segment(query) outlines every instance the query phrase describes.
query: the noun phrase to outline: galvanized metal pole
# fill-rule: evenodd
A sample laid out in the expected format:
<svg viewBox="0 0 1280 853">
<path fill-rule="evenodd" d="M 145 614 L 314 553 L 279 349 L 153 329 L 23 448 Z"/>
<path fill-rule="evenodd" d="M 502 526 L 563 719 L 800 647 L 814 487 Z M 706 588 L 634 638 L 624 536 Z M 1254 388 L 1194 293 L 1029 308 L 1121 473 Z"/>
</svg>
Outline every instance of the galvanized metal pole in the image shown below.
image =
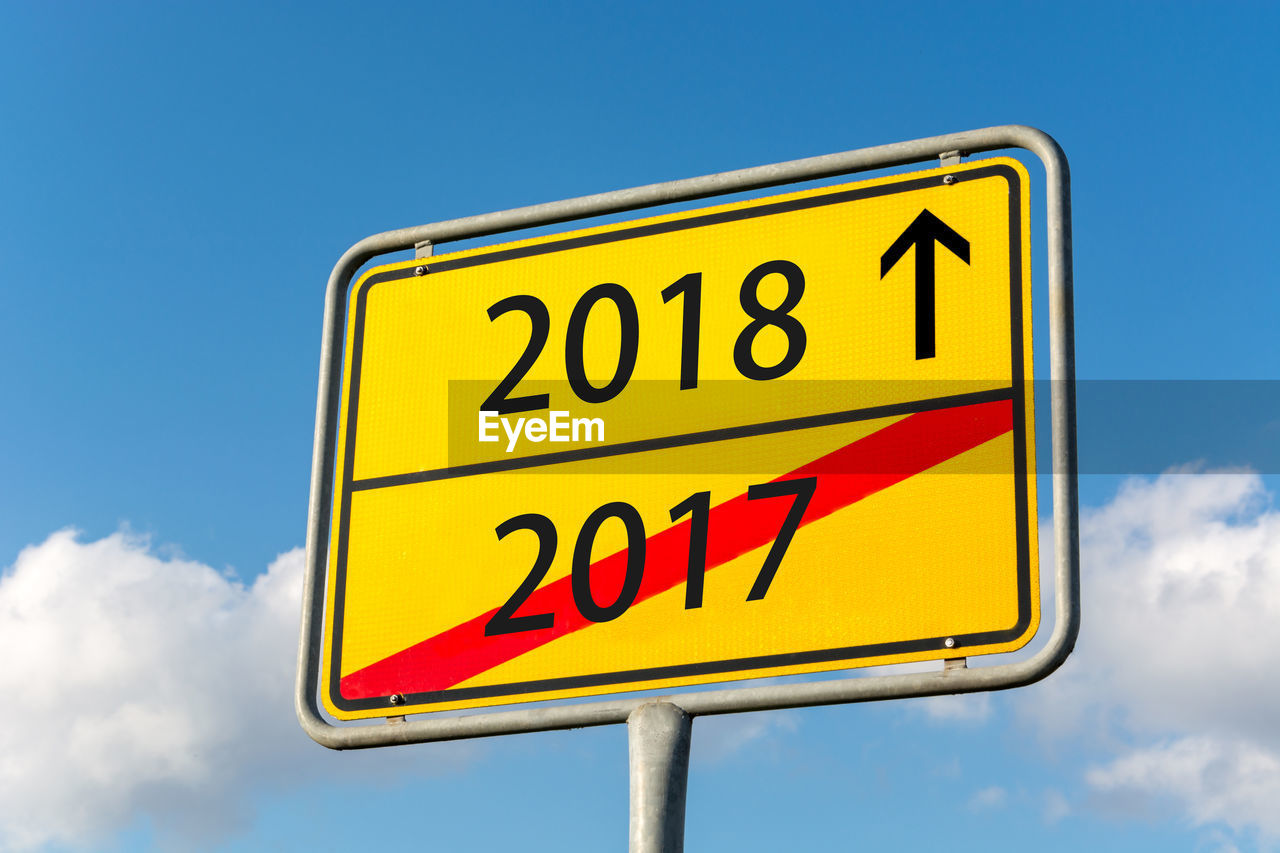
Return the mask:
<svg viewBox="0 0 1280 853">
<path fill-rule="evenodd" d="M 637 707 L 627 718 L 630 766 L 630 853 L 683 853 L 686 796 L 692 719 L 683 709 L 669 702 L 654 702 Z"/>
</svg>

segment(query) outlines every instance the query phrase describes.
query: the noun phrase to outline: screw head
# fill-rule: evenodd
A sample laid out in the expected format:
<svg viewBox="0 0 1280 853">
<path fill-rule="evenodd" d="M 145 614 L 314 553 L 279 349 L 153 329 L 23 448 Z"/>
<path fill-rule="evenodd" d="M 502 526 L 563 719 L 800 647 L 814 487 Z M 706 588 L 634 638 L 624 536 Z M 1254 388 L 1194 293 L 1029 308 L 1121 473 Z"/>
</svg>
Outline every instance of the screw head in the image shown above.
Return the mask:
<svg viewBox="0 0 1280 853">
<path fill-rule="evenodd" d="M 944 646 L 949 649 L 955 648 L 957 644 L 955 639 L 953 637 L 949 637 L 944 640 Z"/>
<path fill-rule="evenodd" d="M 428 267 L 421 265 L 415 268 L 414 273 L 415 276 L 424 276 L 428 271 Z"/>
<path fill-rule="evenodd" d="M 394 694 L 389 697 L 390 704 L 394 706 L 395 705 L 399 705 L 405 703 L 405 697 L 401 694 Z"/>
<path fill-rule="evenodd" d="M 952 184 L 956 182 L 956 176 L 952 174 L 948 174 L 943 177 L 943 183 L 948 185 Z"/>
</svg>

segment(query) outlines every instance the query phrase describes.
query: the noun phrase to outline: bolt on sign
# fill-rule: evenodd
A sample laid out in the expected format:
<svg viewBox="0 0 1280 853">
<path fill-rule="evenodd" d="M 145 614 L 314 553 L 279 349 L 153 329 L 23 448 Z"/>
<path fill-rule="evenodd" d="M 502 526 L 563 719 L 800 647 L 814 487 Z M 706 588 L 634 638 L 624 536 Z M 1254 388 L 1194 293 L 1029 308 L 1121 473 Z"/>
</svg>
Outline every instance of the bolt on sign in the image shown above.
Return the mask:
<svg viewBox="0 0 1280 853">
<path fill-rule="evenodd" d="M 369 269 L 348 290 L 332 474 L 323 629 L 317 684 L 324 709 L 339 720 L 472 708 L 1013 651 L 1030 641 L 1039 623 L 1028 177 L 1018 160 L 1000 157 L 445 253 Z"/>
</svg>

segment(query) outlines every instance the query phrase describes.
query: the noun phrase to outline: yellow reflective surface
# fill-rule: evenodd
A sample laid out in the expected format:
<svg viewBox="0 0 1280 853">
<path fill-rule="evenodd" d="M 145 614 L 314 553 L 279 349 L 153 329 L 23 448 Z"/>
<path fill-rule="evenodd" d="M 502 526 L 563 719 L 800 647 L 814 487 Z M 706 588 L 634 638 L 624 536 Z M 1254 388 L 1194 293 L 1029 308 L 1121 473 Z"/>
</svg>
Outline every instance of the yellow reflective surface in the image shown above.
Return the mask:
<svg viewBox="0 0 1280 853">
<path fill-rule="evenodd" d="M 996 636 L 962 650 L 967 655 L 1013 650 L 1029 641 L 1038 623 L 1027 179 L 1016 160 L 998 159 L 645 219 L 375 268 L 353 286 L 349 304 L 326 625 L 324 702 L 341 719 L 565 697 L 952 656 L 941 637 Z M 568 582 L 576 540 L 591 511 L 615 501 L 635 507 L 648 538 L 672 527 L 671 509 L 692 494 L 708 491 L 712 508 L 924 411 L 1002 395 L 1016 406 L 1008 429 L 811 521 L 802 520 L 763 599 L 746 600 L 771 544 L 759 545 L 705 571 L 702 606 L 687 609 L 684 583 L 642 599 L 610 621 L 590 624 L 497 663 L 427 698 L 396 706 L 342 693 L 340 680 L 506 604 L 537 562 L 539 541 L 529 530 L 499 538 L 497 527 L 520 514 L 541 514 L 555 526 L 559 543 L 538 589 Z M 508 425 L 554 413 L 601 422 L 604 440 L 552 441 L 536 432 L 479 442 L 478 413 L 514 369 L 510 398 L 546 393 L 548 407 L 508 414 Z M 938 241 L 932 246 L 935 355 L 918 359 L 917 244 L 884 270 L 884 254 L 926 210 L 967 243 L 967 259 Z M 583 374 L 592 389 L 606 388 L 628 356 L 623 331 L 634 306 L 634 366 L 610 400 L 583 401 L 571 383 L 575 311 Z M 595 562 L 627 547 L 623 524 L 615 519 L 600 526 L 590 553 Z M 690 289 L 665 299 L 662 292 L 697 273 L 697 371 L 690 373 Z M 537 318 L 521 308 L 491 317 L 493 307 L 518 294 L 545 306 L 545 342 L 538 344 Z M 803 347 L 796 364 L 776 379 L 750 379 L 741 371 L 744 335 L 751 364 L 766 372 Z M 585 312 L 582 296 L 603 283 L 617 284 L 629 305 L 602 298 Z M 450 698 L 448 689 L 487 688 L 485 696 Z M 904 447 L 889 463 L 909 466 L 918 454 Z M 595 598 L 611 602 L 619 590 L 599 588 Z M 535 355 L 527 370 L 515 370 L 527 350 Z"/>
</svg>

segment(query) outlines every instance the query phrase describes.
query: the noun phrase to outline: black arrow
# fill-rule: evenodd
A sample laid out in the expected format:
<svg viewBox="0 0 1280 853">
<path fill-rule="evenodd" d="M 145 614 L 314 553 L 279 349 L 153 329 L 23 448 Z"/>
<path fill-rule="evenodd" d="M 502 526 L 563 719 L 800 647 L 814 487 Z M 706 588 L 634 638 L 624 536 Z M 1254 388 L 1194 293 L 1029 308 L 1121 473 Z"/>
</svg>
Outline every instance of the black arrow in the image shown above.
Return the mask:
<svg viewBox="0 0 1280 853">
<path fill-rule="evenodd" d="M 915 245 L 915 295 L 916 359 L 932 358 L 936 355 L 935 335 L 935 243 L 940 243 L 968 265 L 970 243 L 928 210 L 924 209 L 895 241 L 881 257 L 881 279 L 885 276 L 904 255 L 911 246 Z"/>
</svg>

